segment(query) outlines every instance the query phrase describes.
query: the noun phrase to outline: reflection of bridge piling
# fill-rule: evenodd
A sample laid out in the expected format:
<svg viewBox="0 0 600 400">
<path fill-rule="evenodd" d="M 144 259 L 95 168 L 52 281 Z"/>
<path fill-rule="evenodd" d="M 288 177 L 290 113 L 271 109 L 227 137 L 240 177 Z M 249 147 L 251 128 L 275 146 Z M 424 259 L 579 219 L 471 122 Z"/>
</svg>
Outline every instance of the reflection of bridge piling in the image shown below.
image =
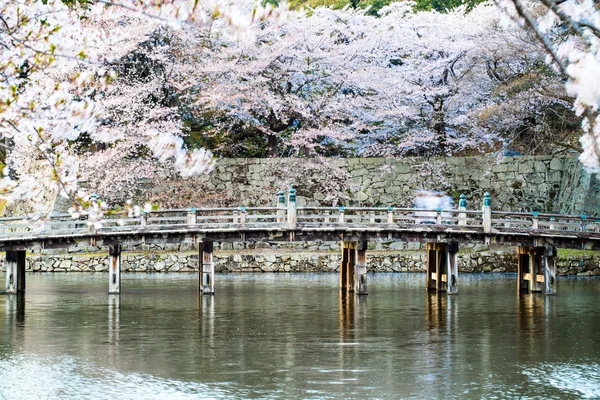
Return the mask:
<svg viewBox="0 0 600 400">
<path fill-rule="evenodd" d="M 21 292 L 6 297 L 5 302 L 5 321 L 4 325 L 5 331 L 4 338 L 10 338 L 10 342 L 18 346 L 23 342 L 25 330 L 23 328 L 25 325 L 25 293 Z"/>
<path fill-rule="evenodd" d="M 109 296 L 108 303 L 108 340 L 110 344 L 115 344 L 119 342 L 120 316 L 120 296 Z"/>
<path fill-rule="evenodd" d="M 341 346 L 339 350 L 339 367 L 340 379 L 348 378 L 347 373 L 349 365 L 355 365 L 350 357 L 360 357 L 363 350 L 360 342 L 356 342 L 362 337 L 366 337 L 367 323 L 366 315 L 367 313 L 367 297 L 363 296 L 355 296 L 351 293 L 344 291 L 339 291 L 339 342 Z"/>
</svg>

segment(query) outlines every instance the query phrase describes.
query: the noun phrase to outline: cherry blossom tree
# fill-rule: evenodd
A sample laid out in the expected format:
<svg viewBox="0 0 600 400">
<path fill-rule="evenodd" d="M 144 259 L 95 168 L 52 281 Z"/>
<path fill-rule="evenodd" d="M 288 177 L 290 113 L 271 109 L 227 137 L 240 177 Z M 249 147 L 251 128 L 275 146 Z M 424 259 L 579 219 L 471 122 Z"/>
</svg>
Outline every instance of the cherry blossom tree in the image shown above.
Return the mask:
<svg viewBox="0 0 600 400">
<path fill-rule="evenodd" d="M 360 9 L 331 9 L 322 7 L 297 11 L 259 7 L 251 0 L 202 2 L 96 1 L 86 7 L 68 7 L 59 1 L 0 0 L 0 132 L 8 148 L 7 162 L 13 172 L 2 179 L 2 188 L 16 198 L 37 197 L 32 189 L 46 186 L 71 198 L 81 212 L 90 203 L 78 184 L 83 178 L 92 190 L 121 203 L 136 192 L 139 180 L 172 177 L 175 171 L 185 177 L 210 171 L 214 164 L 211 152 L 185 144 L 188 125 L 200 124 L 207 135 L 238 138 L 241 131 L 265 141 L 269 155 L 313 156 L 317 155 L 384 156 L 458 154 L 495 149 L 508 138 L 512 140 L 524 122 L 540 109 L 572 106 L 585 118 L 582 159 L 589 167 L 598 168 L 597 85 L 589 83 L 598 65 L 598 14 L 591 0 L 568 0 L 560 4 L 543 0 L 542 8 L 533 9 L 519 0 L 503 0 L 499 8 L 489 4 L 444 13 L 412 11 L 413 2 L 397 2 L 381 9 L 377 18 Z M 561 73 L 568 78 L 565 97 L 559 75 L 540 68 L 548 50 Z M 502 20 L 502 12 L 509 11 L 544 44 L 532 41 L 530 33 Z M 47 165 L 46 173 L 38 172 L 39 165 Z"/>
<path fill-rule="evenodd" d="M 218 26 L 180 38 L 178 50 L 185 65 L 173 85 L 179 89 L 189 119 L 202 122 L 208 135 L 238 137 L 241 130 L 266 137 L 270 155 L 336 155 L 387 156 L 453 154 L 493 149 L 506 140 L 506 131 L 515 131 L 535 111 L 530 108 L 559 104 L 569 108 L 569 102 L 560 99 L 560 89 L 543 94 L 542 87 L 559 88 L 560 77 L 545 73 L 537 88 L 519 90 L 519 100 L 510 95 L 497 95 L 518 79 L 530 74 L 544 62 L 544 49 L 515 25 L 502 25 L 502 11 L 491 5 L 480 6 L 467 13 L 462 9 L 444 14 L 431 12 L 413 13 L 411 3 L 395 3 L 382 10 L 378 18 L 366 14 L 364 10 L 315 8 L 309 12 L 292 12 L 284 19 L 262 23 L 254 35 L 244 40 L 227 36 Z M 504 107 L 508 98 L 512 102 L 513 112 Z"/>
<path fill-rule="evenodd" d="M 223 14 L 228 25 L 242 29 L 239 21 L 219 9 L 216 2 L 200 8 L 197 2 L 182 2 L 125 1 L 118 3 L 103 1 L 91 2 L 86 9 L 76 6 L 68 7 L 60 1 L 2 0 L 0 4 L 0 123 L 0 133 L 5 142 L 6 162 L 14 173 L 2 179 L 2 192 L 12 198 L 26 199 L 38 191 L 32 190 L 42 185 L 57 189 L 77 204 L 81 212 L 89 197 L 79 191 L 80 159 L 70 150 L 82 134 L 94 140 L 107 142 L 107 135 L 113 143 L 122 140 L 122 134 L 114 134 L 108 129 L 97 129 L 103 119 L 103 109 L 96 104 L 96 97 L 111 96 L 109 86 L 117 76 L 109 67 L 112 62 L 129 53 L 161 25 L 168 25 L 177 28 L 185 24 L 207 25 Z M 170 161 L 174 167 L 185 176 L 210 171 L 213 165 L 211 154 L 203 150 L 187 151 L 174 126 L 153 128 L 147 124 L 137 124 L 147 129 L 143 137 L 149 150 L 163 162 Z M 33 165 L 42 162 L 51 173 L 36 174 Z M 252 21 L 267 17 L 270 11 L 257 11 L 251 17 Z M 131 147 L 121 144 L 122 153 L 131 151 Z M 135 133 L 132 124 L 128 131 L 131 139 Z M 147 119 L 161 119 L 155 115 Z M 124 122 L 128 117 L 118 116 Z"/>
<path fill-rule="evenodd" d="M 520 0 L 498 1 L 499 6 L 522 25 L 531 28 L 550 56 L 548 61 L 566 77 L 566 90 L 568 95 L 574 98 L 574 106 L 578 115 L 582 117 L 584 134 L 580 140 L 583 150 L 580 160 L 589 170 L 596 173 L 600 172 L 600 125 L 598 118 L 600 103 L 600 87 L 598 79 L 600 75 L 600 12 L 596 2 L 589 0 L 542 0 L 536 3 L 530 3 Z"/>
</svg>

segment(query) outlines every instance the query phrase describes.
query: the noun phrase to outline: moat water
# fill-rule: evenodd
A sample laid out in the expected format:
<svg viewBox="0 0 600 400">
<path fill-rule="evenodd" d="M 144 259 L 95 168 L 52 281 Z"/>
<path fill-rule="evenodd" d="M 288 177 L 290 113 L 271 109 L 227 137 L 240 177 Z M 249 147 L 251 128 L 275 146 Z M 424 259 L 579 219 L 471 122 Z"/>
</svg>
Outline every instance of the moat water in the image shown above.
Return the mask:
<svg viewBox="0 0 600 400">
<path fill-rule="evenodd" d="M 459 296 L 428 294 L 424 288 L 425 274 L 369 274 L 369 296 L 340 296 L 337 274 L 255 274 L 217 275 L 216 296 L 197 296 L 195 274 L 123 274 L 121 296 L 107 296 L 107 275 L 82 273 L 28 274 L 26 295 L 0 297 L 0 398 L 11 399 L 224 399 L 245 398 L 283 399 L 514 398 L 600 398 L 600 278 L 560 278 L 557 297 L 517 294 L 515 274 L 461 275 Z"/>
</svg>

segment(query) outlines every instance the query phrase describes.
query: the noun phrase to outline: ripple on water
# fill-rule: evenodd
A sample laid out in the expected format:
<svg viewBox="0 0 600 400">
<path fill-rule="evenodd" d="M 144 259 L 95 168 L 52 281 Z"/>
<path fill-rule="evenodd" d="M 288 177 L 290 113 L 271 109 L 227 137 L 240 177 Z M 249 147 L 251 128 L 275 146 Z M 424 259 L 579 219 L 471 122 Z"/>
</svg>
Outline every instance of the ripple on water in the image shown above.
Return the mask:
<svg viewBox="0 0 600 400">
<path fill-rule="evenodd" d="M 557 389 L 564 393 L 572 394 L 582 398 L 600 398 L 600 365 L 596 363 L 542 363 L 535 366 L 524 369 L 523 373 L 532 383 L 543 386 Z"/>
<path fill-rule="evenodd" d="M 146 374 L 130 373 L 126 374 L 104 368 L 97 368 L 74 357 L 49 357 L 45 358 L 29 354 L 19 354 L 0 360 L 0 373 L 2 377 L 2 385 L 0 389 L 0 396 L 5 399 L 63 399 L 75 397 L 81 399 L 176 399 L 223 399 L 230 398 L 234 395 L 227 389 L 228 383 L 222 383 L 215 385 L 161 378 Z"/>
</svg>

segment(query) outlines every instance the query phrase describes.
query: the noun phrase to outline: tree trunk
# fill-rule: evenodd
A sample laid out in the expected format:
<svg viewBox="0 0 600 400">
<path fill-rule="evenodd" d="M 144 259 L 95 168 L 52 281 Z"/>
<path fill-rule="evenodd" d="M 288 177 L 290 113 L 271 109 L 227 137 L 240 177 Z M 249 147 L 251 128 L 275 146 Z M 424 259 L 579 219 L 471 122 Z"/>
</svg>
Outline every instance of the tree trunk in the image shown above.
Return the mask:
<svg viewBox="0 0 600 400">
<path fill-rule="evenodd" d="M 434 113 L 433 118 L 434 122 L 433 129 L 435 134 L 435 138 L 438 146 L 438 152 L 442 155 L 446 155 L 447 145 L 447 140 L 445 126 L 445 122 L 444 103 L 445 99 L 441 96 L 436 96 L 433 102 L 433 109 Z"/>
<path fill-rule="evenodd" d="M 277 135 L 268 135 L 267 137 L 268 141 L 267 144 L 268 152 L 268 156 L 271 157 L 276 157 L 280 154 L 278 154 L 279 150 L 279 141 Z"/>
</svg>

